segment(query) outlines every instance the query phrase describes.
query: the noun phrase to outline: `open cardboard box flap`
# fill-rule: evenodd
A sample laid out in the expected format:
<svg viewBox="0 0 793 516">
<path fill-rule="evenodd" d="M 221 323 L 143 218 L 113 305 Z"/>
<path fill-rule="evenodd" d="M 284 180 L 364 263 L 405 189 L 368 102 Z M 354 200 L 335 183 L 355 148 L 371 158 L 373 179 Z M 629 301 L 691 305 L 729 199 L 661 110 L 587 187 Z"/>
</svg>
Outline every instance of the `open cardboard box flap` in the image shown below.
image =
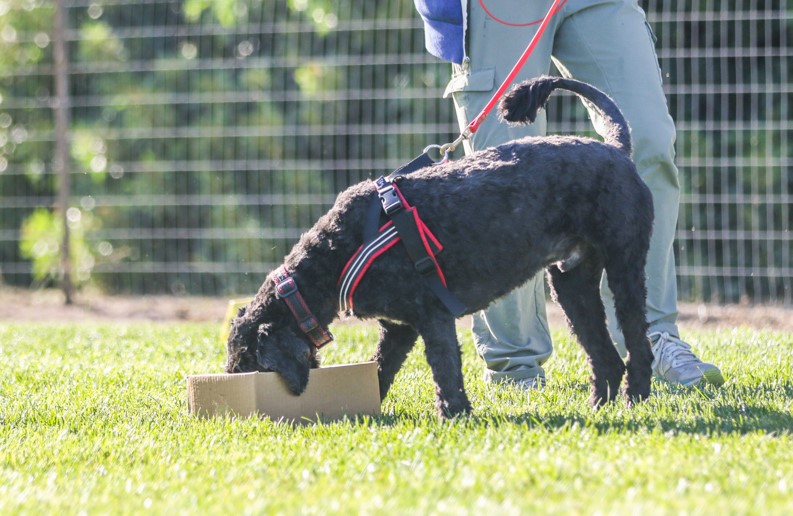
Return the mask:
<svg viewBox="0 0 793 516">
<path fill-rule="evenodd" d="M 361 414 L 380 415 L 380 401 L 376 362 L 324 367 L 311 370 L 307 387 L 303 394 L 296 396 L 291 393 L 277 373 L 251 373 L 191 375 L 187 376 L 188 398 L 188 407 L 191 414 L 204 418 L 227 415 L 241 417 L 257 415 L 275 420 L 315 421 L 320 417 L 324 419 L 334 419 Z"/>
</svg>

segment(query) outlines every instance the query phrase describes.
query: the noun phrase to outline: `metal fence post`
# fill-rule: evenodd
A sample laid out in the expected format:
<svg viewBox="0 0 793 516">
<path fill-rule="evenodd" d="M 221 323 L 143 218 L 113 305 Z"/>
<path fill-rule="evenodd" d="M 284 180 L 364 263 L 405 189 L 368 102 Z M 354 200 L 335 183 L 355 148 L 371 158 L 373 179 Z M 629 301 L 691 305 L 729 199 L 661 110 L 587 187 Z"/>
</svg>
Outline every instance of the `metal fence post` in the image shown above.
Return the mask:
<svg viewBox="0 0 793 516">
<path fill-rule="evenodd" d="M 57 210 L 60 214 L 63 232 L 60 253 L 60 275 L 61 285 L 67 305 L 72 303 L 73 291 L 73 286 L 71 278 L 70 235 L 67 214 L 69 208 L 70 192 L 69 139 L 70 114 L 69 81 L 68 71 L 69 65 L 66 37 L 66 28 L 67 24 L 64 0 L 56 0 L 56 8 L 54 20 L 53 41 L 55 84 L 56 96 L 54 105 L 55 129 L 55 150 L 53 164 L 53 168 L 58 178 Z"/>
</svg>

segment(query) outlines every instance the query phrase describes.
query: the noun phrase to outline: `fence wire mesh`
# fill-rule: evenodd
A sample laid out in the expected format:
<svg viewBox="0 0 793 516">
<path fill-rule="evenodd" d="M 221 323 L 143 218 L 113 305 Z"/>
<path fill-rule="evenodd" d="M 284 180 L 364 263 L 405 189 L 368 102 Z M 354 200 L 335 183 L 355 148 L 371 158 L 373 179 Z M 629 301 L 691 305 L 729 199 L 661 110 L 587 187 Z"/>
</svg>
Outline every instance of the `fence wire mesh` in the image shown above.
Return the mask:
<svg viewBox="0 0 793 516">
<path fill-rule="evenodd" d="M 56 7 L 54 0 L 0 0 L 0 281 L 21 286 L 58 281 L 63 229 L 56 198 L 64 183 L 54 151 L 59 138 L 67 138 L 69 201 L 65 214 L 75 283 L 90 282 L 109 292 L 228 295 L 253 292 L 303 232 L 333 203 L 336 193 L 352 183 L 389 172 L 431 143 L 447 143 L 459 134 L 450 100 L 441 98 L 451 70 L 424 52 L 421 25 L 411 2 L 226 0 L 62 0 L 66 24 L 61 34 L 53 24 Z M 683 193 L 676 250 L 681 297 L 694 300 L 791 302 L 791 129 L 791 52 L 788 30 L 793 23 L 786 1 L 660 1 L 642 2 L 655 34 L 670 107 L 678 127 L 677 159 Z M 573 97 L 558 97 L 548 108 L 549 132 L 590 133 L 585 112 Z M 68 96 L 58 96 L 54 48 L 63 40 L 67 49 Z M 70 116 L 65 135 L 56 129 L 54 113 L 64 106 Z"/>
</svg>

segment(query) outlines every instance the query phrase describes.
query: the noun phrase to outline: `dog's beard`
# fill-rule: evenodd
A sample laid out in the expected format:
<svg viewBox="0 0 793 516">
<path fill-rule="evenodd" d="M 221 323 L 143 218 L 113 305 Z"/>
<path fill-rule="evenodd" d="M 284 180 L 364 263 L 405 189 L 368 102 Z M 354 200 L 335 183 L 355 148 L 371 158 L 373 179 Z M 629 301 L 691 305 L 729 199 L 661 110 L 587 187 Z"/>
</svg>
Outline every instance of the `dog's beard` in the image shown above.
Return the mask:
<svg viewBox="0 0 793 516">
<path fill-rule="evenodd" d="M 307 386 L 310 369 L 318 367 L 318 360 L 314 346 L 309 345 L 304 339 L 297 336 L 290 327 L 273 330 L 261 325 L 257 338 L 256 361 L 260 371 L 278 373 L 285 382 L 290 391 L 297 395 L 301 394 Z"/>
<path fill-rule="evenodd" d="M 246 346 L 239 345 L 229 348 L 227 357 L 226 373 L 240 373 L 262 371 L 256 357 L 255 348 L 253 350 Z"/>
</svg>

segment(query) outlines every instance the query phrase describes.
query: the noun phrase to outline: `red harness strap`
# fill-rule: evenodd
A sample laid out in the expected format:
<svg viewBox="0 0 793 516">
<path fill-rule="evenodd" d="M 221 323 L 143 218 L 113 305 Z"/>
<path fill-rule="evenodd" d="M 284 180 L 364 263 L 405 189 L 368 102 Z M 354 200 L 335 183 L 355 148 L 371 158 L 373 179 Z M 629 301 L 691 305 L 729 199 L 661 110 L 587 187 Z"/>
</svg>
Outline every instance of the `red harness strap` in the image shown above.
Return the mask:
<svg viewBox="0 0 793 516">
<path fill-rule="evenodd" d="M 333 335 L 327 330 L 320 325 L 317 319 L 310 310 L 303 297 L 298 290 L 297 284 L 293 277 L 287 272 L 285 266 L 281 265 L 272 273 L 276 284 L 276 292 L 279 299 L 283 300 L 295 318 L 302 333 L 306 335 L 312 343 L 318 349 L 327 344 L 333 341 Z"/>
</svg>

